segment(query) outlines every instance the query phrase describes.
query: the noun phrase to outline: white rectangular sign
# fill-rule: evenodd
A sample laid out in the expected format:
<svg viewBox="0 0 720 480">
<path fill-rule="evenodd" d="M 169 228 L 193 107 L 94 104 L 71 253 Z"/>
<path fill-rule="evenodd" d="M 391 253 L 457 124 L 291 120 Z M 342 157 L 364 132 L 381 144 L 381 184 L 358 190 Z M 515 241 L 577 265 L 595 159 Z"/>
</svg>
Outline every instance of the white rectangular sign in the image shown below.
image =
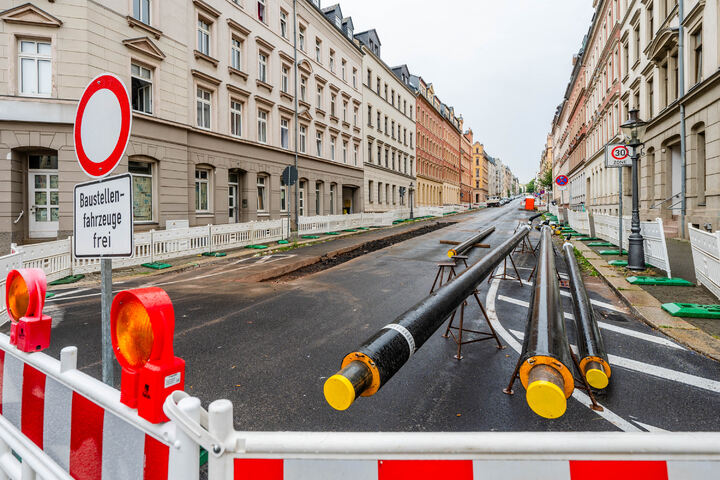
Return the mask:
<svg viewBox="0 0 720 480">
<path fill-rule="evenodd" d="M 130 174 L 125 174 L 76 185 L 74 189 L 74 232 L 73 251 L 76 258 L 88 258 L 133 257 L 133 225 L 132 180 Z"/>
<path fill-rule="evenodd" d="M 605 165 L 609 168 L 618 168 L 628 166 L 632 166 L 632 160 L 630 156 L 630 149 L 627 145 L 621 144 L 610 144 L 605 147 Z"/>
</svg>

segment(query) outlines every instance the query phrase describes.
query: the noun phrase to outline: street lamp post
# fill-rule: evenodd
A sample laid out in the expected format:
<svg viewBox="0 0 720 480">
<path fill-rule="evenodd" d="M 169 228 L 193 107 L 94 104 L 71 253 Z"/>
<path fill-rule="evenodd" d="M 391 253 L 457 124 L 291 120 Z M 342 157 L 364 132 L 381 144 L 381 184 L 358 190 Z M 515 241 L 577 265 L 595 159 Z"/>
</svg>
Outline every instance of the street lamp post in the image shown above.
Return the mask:
<svg viewBox="0 0 720 480">
<path fill-rule="evenodd" d="M 414 186 L 412 181 L 409 186 L 409 193 L 410 213 L 410 219 L 414 218 L 413 208 L 414 198 Z"/>
<path fill-rule="evenodd" d="M 644 239 L 640 232 L 639 201 L 639 169 L 638 162 L 640 155 L 640 148 L 643 144 L 641 139 L 644 135 L 647 123 L 638 118 L 638 109 L 629 110 L 629 117 L 627 121 L 620 126 L 622 130 L 628 145 L 632 150 L 632 207 L 631 232 L 628 242 L 628 268 L 637 271 L 645 269 L 644 250 Z"/>
</svg>

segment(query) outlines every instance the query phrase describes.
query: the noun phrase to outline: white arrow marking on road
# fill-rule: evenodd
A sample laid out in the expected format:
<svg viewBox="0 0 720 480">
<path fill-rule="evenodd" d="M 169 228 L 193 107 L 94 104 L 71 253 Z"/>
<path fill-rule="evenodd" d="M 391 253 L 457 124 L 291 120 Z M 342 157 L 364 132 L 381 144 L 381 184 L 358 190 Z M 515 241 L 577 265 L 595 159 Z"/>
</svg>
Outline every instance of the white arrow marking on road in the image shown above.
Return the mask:
<svg viewBox="0 0 720 480">
<path fill-rule="evenodd" d="M 614 355 L 608 353 L 608 359 L 611 367 L 617 366 L 630 370 L 689 385 L 720 394 L 720 382 L 713 380 L 677 371 Z M 524 333 L 514 330 L 509 331 L 521 341 L 524 337 Z M 570 345 L 574 352 L 577 353 L 577 347 L 574 345 Z"/>
<path fill-rule="evenodd" d="M 599 321 L 597 323 L 600 328 L 636 338 L 646 341 L 669 347 L 682 350 L 686 350 L 685 348 L 665 338 L 639 332 Z M 498 300 L 504 301 L 510 303 L 526 308 L 529 308 L 529 303 L 525 301 L 504 296 L 505 295 L 498 295 Z M 570 313 L 564 312 L 564 318 L 574 320 L 574 315 Z"/>
<path fill-rule="evenodd" d="M 522 352 L 522 347 L 516 339 L 505 329 L 498 319 L 495 308 L 495 300 L 500 282 L 500 279 L 494 279 L 488 291 L 485 304 L 487 315 L 495 330 L 518 354 Z M 604 411 L 600 412 L 592 410 L 589 405 L 591 400 L 587 395 L 576 388 L 571 396 L 584 406 L 614 425 L 622 431 L 631 432 L 641 432 L 642 430 L 613 412 L 607 407 L 603 405 Z M 496 274 L 500 273 L 502 267 L 498 267 Z"/>
</svg>

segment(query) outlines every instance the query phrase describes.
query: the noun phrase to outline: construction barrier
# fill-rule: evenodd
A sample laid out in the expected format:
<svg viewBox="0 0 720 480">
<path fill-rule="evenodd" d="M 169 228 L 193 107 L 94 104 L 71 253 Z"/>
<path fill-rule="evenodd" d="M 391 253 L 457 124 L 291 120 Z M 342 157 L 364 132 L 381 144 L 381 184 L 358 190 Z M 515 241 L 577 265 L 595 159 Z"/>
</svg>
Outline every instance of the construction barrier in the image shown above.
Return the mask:
<svg viewBox="0 0 720 480">
<path fill-rule="evenodd" d="M 640 221 L 641 230 L 644 240 L 645 263 L 663 270 L 666 272 L 668 278 L 672 278 L 669 258 L 662 219 L 657 218 L 653 221 Z M 599 214 L 595 214 L 590 217 L 596 237 L 600 238 L 615 245 L 620 245 L 619 226 L 618 217 Z M 627 216 L 623 218 L 623 239 L 622 243 L 623 249 L 627 249 L 628 245 L 628 239 L 631 232 L 631 218 Z"/>
<path fill-rule="evenodd" d="M 587 236 L 591 235 L 590 225 L 590 221 L 589 212 L 586 210 L 577 212 L 572 210 L 568 210 L 569 225 L 577 232 L 581 233 Z"/>
<path fill-rule="evenodd" d="M 688 223 L 688 230 L 690 239 L 695 275 L 698 283 L 704 286 L 713 293 L 716 297 L 720 298 L 720 232 L 708 232 L 694 227 Z"/>
<path fill-rule="evenodd" d="M 654 433 L 594 432 L 590 433 L 554 432 L 390 433 L 340 432 L 249 432 L 234 430 L 232 404 L 227 400 L 214 401 L 199 414 L 200 421 L 192 420 L 178 410 L 178 402 L 188 401 L 187 393 L 175 392 L 165 402 L 166 413 L 180 429 L 200 443 L 209 452 L 208 475 L 209 480 L 238 480 L 245 479 L 290 480 L 340 479 L 347 480 L 433 480 L 445 478 L 464 480 L 496 479 L 511 480 L 545 479 L 592 480 L 599 478 L 635 478 L 645 480 L 689 480 L 713 478 L 720 466 L 720 433 Z"/>
</svg>

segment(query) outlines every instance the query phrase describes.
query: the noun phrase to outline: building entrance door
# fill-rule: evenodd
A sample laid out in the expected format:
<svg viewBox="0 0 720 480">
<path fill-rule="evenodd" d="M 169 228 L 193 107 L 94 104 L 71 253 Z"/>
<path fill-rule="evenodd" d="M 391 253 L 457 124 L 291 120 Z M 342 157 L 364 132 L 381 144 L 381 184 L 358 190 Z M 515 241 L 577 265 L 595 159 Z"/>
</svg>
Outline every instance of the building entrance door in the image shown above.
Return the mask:
<svg viewBox="0 0 720 480">
<path fill-rule="evenodd" d="M 228 190 L 228 223 L 236 223 L 238 220 L 238 193 L 239 189 L 238 174 L 236 173 L 229 173 Z"/>
<path fill-rule="evenodd" d="M 671 185 L 673 198 L 669 201 L 672 208 L 672 215 L 681 215 L 681 201 L 680 197 L 681 189 L 681 160 L 680 149 L 677 145 L 670 148 L 671 158 Z"/>
<path fill-rule="evenodd" d="M 57 237 L 59 225 L 59 204 L 57 160 L 57 155 L 29 155 L 28 184 L 28 203 L 29 211 L 28 234 L 30 238 L 52 238 Z"/>
</svg>

